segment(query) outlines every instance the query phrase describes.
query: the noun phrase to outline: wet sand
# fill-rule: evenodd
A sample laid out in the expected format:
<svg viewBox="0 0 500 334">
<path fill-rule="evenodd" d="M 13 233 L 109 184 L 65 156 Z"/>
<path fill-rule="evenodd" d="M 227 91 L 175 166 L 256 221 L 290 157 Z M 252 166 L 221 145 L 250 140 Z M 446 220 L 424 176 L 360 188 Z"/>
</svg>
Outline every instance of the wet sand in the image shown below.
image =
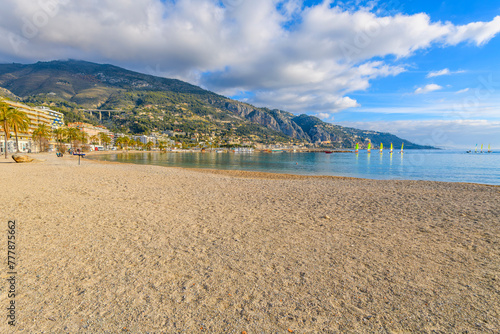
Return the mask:
<svg viewBox="0 0 500 334">
<path fill-rule="evenodd" d="M 327 177 L 305 177 L 234 171 L 203 171 L 151 166 L 96 162 L 83 159 L 80 167 L 76 157 L 55 158 L 55 154 L 32 155 L 43 162 L 23 164 L 0 162 L 0 170 L 3 235 L 0 242 L 4 259 L 7 252 L 7 220 L 16 219 L 18 257 L 16 306 L 17 326 L 11 329 L 4 315 L 0 324 L 0 332 L 53 333 L 79 332 L 184 333 L 369 333 L 435 332 L 440 333 L 500 333 L 500 187 L 469 184 L 416 181 L 385 181 Z M 10 300 L 7 296 L 7 268 L 1 271 L 0 304 L 5 313 Z"/>
</svg>

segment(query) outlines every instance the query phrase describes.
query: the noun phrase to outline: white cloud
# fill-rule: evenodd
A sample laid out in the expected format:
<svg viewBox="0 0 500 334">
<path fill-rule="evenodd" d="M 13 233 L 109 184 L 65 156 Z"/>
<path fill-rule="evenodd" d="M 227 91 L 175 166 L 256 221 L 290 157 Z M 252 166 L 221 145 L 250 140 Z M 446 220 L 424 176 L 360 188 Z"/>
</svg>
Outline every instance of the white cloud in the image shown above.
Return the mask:
<svg viewBox="0 0 500 334">
<path fill-rule="evenodd" d="M 425 77 L 429 78 L 441 76 L 446 75 L 456 74 L 460 73 L 464 73 L 466 71 L 461 70 L 452 72 L 447 68 L 445 68 L 445 69 L 433 72 L 431 72 Z"/>
<path fill-rule="evenodd" d="M 484 45 L 500 31 L 500 16 L 489 22 L 474 22 L 460 27 L 451 23 L 432 22 L 430 17 L 423 13 L 411 15 L 382 15 L 365 8 L 349 10 L 331 6 L 331 0 L 312 6 L 303 6 L 303 1 L 296 0 L 273 1 L 269 0 L 226 0 L 222 1 L 210 0 L 127 0 L 85 1 L 63 0 L 40 1 L 36 6 L 32 0 L 2 0 L 0 7 L 0 59 L 25 62 L 71 58 L 116 64 L 139 71 L 160 73 L 165 76 L 183 79 L 223 94 L 236 91 L 256 93 L 248 102 L 300 112 L 311 111 L 330 113 L 360 105 L 347 95 L 352 92 L 366 90 L 374 79 L 397 75 L 405 71 L 405 67 L 389 60 L 373 61 L 392 55 L 399 59 L 411 56 L 414 52 L 434 46 L 446 46 L 466 42 L 478 45 Z"/>
<path fill-rule="evenodd" d="M 325 121 L 333 121 L 333 116 L 331 114 L 327 113 L 319 113 L 314 115 L 315 116 Z"/>
<path fill-rule="evenodd" d="M 449 75 L 451 73 L 449 69 L 447 68 L 444 69 L 439 71 L 433 72 L 431 72 L 425 77 L 430 78 L 445 75 Z"/>
<path fill-rule="evenodd" d="M 469 88 L 465 88 L 465 89 L 460 90 L 454 93 L 456 94 L 460 94 L 468 92 L 470 90 Z"/>
<path fill-rule="evenodd" d="M 420 87 L 415 90 L 415 94 L 423 94 L 428 93 L 434 91 L 441 90 L 443 87 L 439 85 L 435 84 L 429 84 L 423 87 Z"/>
<path fill-rule="evenodd" d="M 496 16 L 492 21 L 488 22 L 473 22 L 466 25 L 460 26 L 450 26 L 451 31 L 446 41 L 451 45 L 455 45 L 464 41 L 475 42 L 475 44 L 479 46 L 485 44 L 495 36 L 500 30 L 500 16 Z"/>
</svg>

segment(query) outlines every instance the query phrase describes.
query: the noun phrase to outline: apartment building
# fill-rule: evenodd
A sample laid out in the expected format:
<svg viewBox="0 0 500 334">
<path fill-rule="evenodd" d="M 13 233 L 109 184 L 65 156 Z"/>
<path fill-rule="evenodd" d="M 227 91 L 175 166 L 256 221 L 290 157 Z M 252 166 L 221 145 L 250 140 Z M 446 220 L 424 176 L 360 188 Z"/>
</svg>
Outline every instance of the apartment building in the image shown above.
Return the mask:
<svg viewBox="0 0 500 334">
<path fill-rule="evenodd" d="M 14 101 L 3 100 L 2 102 L 4 102 L 17 109 L 26 113 L 31 122 L 27 132 L 18 133 L 19 145 L 19 150 L 22 152 L 30 152 L 34 151 L 35 147 L 32 137 L 33 131 L 41 124 L 45 124 L 50 128 L 54 130 L 64 125 L 64 116 L 61 112 L 55 111 L 45 106 L 35 107 L 28 106 Z M 15 139 L 12 132 L 12 137 L 9 139 L 7 144 L 9 152 L 16 152 L 15 143 Z M 0 138 L 0 152 L 4 153 L 4 133 L 1 133 Z M 55 142 L 49 141 L 49 149 L 54 149 Z"/>
</svg>

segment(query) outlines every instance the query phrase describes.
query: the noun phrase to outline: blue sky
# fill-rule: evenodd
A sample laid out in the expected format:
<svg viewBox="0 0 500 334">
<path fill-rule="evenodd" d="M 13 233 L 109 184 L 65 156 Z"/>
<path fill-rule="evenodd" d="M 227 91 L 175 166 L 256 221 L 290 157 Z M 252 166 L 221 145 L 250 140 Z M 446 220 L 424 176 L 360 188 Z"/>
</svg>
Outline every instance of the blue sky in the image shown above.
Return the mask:
<svg viewBox="0 0 500 334">
<path fill-rule="evenodd" d="M 500 68 L 497 54 L 500 54 L 500 38 L 492 38 L 489 42 L 479 46 L 465 42 L 451 47 L 437 47 L 420 50 L 406 58 L 395 60 L 395 63 L 406 64 L 407 70 L 399 75 L 372 81 L 369 89 L 351 94 L 362 106 L 348 109 L 333 115 L 335 122 L 341 124 L 395 132 L 418 142 L 424 142 L 445 147 L 472 147 L 477 142 L 493 143 L 498 146 L 500 142 L 500 129 L 497 124 L 500 120 L 499 96 L 500 82 Z M 401 9 L 406 14 L 426 13 L 434 21 L 449 21 L 455 24 L 466 24 L 479 21 L 491 21 L 495 16 L 500 15 L 500 3 L 493 1 L 474 2 L 470 1 L 405 1 Z M 425 93 L 415 94 L 416 89 L 436 84 L 436 90 Z M 450 73 L 440 72 L 444 75 L 429 76 L 432 72 L 438 73 L 447 68 Z M 438 133 L 439 140 L 431 139 L 434 133 Z M 408 126 L 409 131 L 405 131 L 404 126 Z"/>
<path fill-rule="evenodd" d="M 101 1 L 49 0 L 35 2 L 31 0 L 4 0 L 0 5 L 0 62 L 30 62 L 69 58 L 113 64 L 148 74 L 181 79 L 224 95 L 256 105 L 315 115 L 326 121 L 346 126 L 390 132 L 416 142 L 443 147 L 474 147 L 477 142 L 500 148 L 500 79 L 498 55 L 500 51 L 500 4 L 496 1 L 440 1 L 394 0 L 390 1 L 212 0 L 111 0 Z"/>
</svg>

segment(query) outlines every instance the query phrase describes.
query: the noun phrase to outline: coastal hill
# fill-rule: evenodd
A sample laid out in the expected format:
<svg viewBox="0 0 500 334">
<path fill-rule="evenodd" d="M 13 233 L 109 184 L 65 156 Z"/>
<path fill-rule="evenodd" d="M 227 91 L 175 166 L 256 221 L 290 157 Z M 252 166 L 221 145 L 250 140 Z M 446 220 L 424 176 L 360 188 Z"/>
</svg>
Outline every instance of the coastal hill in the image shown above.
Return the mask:
<svg viewBox="0 0 500 334">
<path fill-rule="evenodd" d="M 266 143 L 289 142 L 322 143 L 326 146 L 337 148 L 352 148 L 358 141 L 364 148 L 370 141 L 376 145 L 382 142 L 386 145 L 392 142 L 397 147 L 404 143 L 406 148 L 432 148 L 415 144 L 388 133 L 347 128 L 324 122 L 315 117 L 303 114 L 298 116 L 282 110 L 255 107 L 249 104 L 236 101 L 179 80 L 163 78 L 131 71 L 116 66 L 98 64 L 82 61 L 70 60 L 63 61 L 39 62 L 35 64 L 0 64 L 0 94 L 29 104 L 48 105 L 63 112 L 67 121 L 88 121 L 92 123 L 101 123 L 114 131 L 139 134 L 155 131 L 176 130 L 188 132 L 216 133 L 227 137 L 236 136 L 249 141 Z M 114 112 L 102 112 L 100 118 L 84 109 L 110 110 Z"/>
</svg>

